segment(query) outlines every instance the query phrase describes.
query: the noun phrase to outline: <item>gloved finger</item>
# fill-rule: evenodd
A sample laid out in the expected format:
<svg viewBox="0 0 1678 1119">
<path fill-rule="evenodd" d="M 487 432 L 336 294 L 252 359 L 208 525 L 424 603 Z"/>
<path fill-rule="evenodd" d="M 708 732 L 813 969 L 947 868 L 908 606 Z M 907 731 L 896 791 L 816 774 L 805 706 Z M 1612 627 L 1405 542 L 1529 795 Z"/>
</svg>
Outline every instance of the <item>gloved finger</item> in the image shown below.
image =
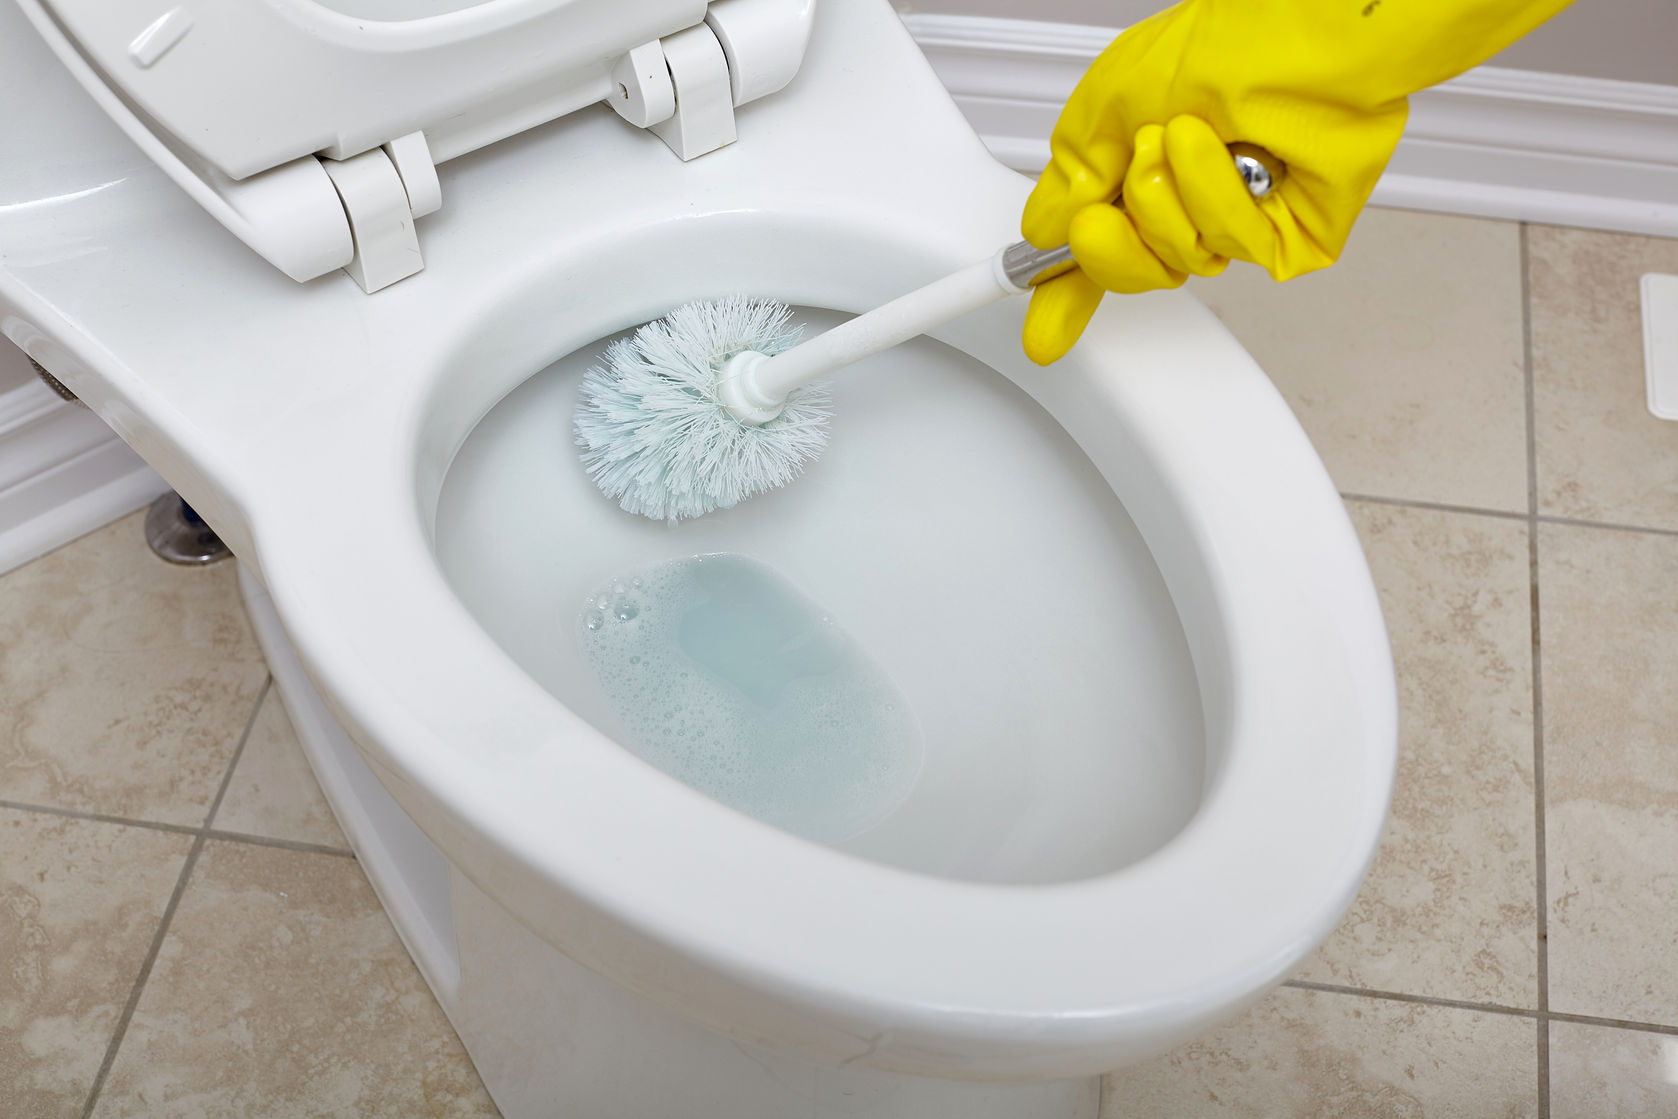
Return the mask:
<svg viewBox="0 0 1678 1119">
<path fill-rule="evenodd" d="M 1047 365 L 1064 355 L 1080 337 L 1103 297 L 1104 291 L 1080 271 L 1074 270 L 1037 286 L 1033 291 L 1023 327 L 1022 342 L 1026 355 L 1038 365 Z"/>
<path fill-rule="evenodd" d="M 1045 168 L 1026 203 L 1021 222 L 1022 236 L 1038 248 L 1050 248 L 1067 243 L 1071 223 L 1078 211 L 1090 205 L 1109 202 L 1117 196 L 1130 158 L 1129 140 L 1098 130 L 1092 133 L 1069 130 L 1063 134 L 1062 125 L 1067 123 L 1064 117 L 1051 139 L 1051 162 Z"/>
<path fill-rule="evenodd" d="M 1144 243 L 1131 220 L 1124 212 L 1113 206 L 1103 204 L 1086 207 L 1077 214 L 1071 225 L 1069 243 L 1081 269 L 1091 281 L 1110 291 L 1127 294 L 1180 286 L 1187 277 L 1183 271 L 1171 268 Z"/>
<path fill-rule="evenodd" d="M 1173 171 L 1167 159 L 1164 140 L 1165 130 L 1161 125 L 1146 125 L 1137 131 L 1133 144 L 1133 156 L 1123 187 L 1123 206 L 1144 243 L 1172 270 L 1206 276 L 1218 275 L 1227 267 L 1227 258 L 1208 251 L 1183 205 Z"/>
<path fill-rule="evenodd" d="M 1200 118 L 1190 115 L 1175 116 L 1165 127 L 1165 150 L 1176 179 L 1185 210 L 1208 250 L 1223 256 L 1246 260 L 1271 269 L 1276 262 L 1279 239 L 1277 230 L 1259 202 L 1253 198 L 1233 163 L 1223 140 Z M 1282 206 L 1281 199 L 1273 196 L 1265 201 Z"/>
</svg>

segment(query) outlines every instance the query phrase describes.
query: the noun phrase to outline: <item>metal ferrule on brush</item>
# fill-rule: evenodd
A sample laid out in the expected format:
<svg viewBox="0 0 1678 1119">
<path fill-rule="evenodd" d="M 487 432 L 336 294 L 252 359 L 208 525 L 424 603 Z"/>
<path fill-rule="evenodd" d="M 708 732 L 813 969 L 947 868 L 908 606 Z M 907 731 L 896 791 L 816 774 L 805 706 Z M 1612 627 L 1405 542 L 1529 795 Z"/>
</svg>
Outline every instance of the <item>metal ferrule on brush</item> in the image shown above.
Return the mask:
<svg viewBox="0 0 1678 1119">
<path fill-rule="evenodd" d="M 1048 249 L 1039 249 L 1023 240 L 1005 247 L 995 258 L 999 276 L 1002 281 L 1022 293 L 1034 286 L 1071 270 L 1075 266 L 1070 245 L 1063 245 Z"/>
</svg>

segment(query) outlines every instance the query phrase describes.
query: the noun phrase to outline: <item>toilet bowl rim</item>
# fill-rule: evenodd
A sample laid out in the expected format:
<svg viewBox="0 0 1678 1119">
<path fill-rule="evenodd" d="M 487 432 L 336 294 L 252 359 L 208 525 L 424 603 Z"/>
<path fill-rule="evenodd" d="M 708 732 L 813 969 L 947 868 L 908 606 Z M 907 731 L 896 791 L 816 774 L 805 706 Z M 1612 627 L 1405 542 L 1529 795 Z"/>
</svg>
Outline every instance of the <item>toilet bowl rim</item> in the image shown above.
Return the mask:
<svg viewBox="0 0 1678 1119">
<path fill-rule="evenodd" d="M 1237 988 L 1250 989 L 1279 977 L 1278 944 L 1300 940 L 1299 924 L 1311 925 L 1313 933 L 1326 932 L 1325 922 L 1332 921 L 1349 897 L 1373 848 L 1373 830 L 1378 830 L 1379 823 L 1377 810 L 1374 822 L 1349 831 L 1345 829 L 1322 836 L 1344 842 L 1350 837 L 1349 846 L 1357 850 L 1335 875 L 1335 887 L 1317 901 L 1314 914 L 1291 913 L 1291 928 L 1271 928 L 1262 935 L 1255 929 L 1255 939 L 1266 943 L 1251 945 L 1252 951 L 1230 953 L 1226 969 L 1229 974 L 1240 976 L 1215 995 L 1204 991 L 1208 1002 L 1234 998 Z M 930 891 L 991 898 L 1010 897 L 1022 902 L 1029 898 L 1040 901 L 1053 896 L 1067 897 L 1078 894 L 1099 893 L 1106 902 L 1117 904 L 1140 895 L 1134 887 L 1138 878 L 1147 879 L 1159 873 L 1161 867 L 1182 866 L 1181 857 L 1192 845 L 1197 826 L 1203 833 L 1206 819 L 1216 820 L 1222 801 L 1214 799 L 1213 803 L 1179 840 L 1144 865 L 1113 876 L 1099 882 L 1072 883 L 1062 887 L 983 887 L 908 876 Z M 708 828 L 713 825 L 737 833 L 742 842 L 761 843 L 783 849 L 789 844 L 803 844 L 753 821 L 734 819 L 728 811 L 702 799 L 684 787 L 662 788 L 661 796 L 673 796 L 676 802 L 687 801 L 686 807 L 700 813 L 692 819 L 708 819 L 709 823 L 694 825 Z M 752 977 L 749 981 L 768 984 L 785 983 L 791 978 L 788 973 L 807 967 L 814 961 L 807 959 L 797 962 L 784 958 L 776 961 L 729 959 L 729 954 L 716 944 L 700 945 L 689 942 L 681 948 L 699 957 L 709 957 L 719 968 Z M 819 875 L 843 866 L 842 876 L 862 893 L 868 892 L 870 882 L 899 881 L 907 873 L 869 864 L 854 865 L 857 861 L 824 849 L 812 849 L 801 852 L 809 859 L 794 859 L 803 864 L 802 875 Z M 273 549 L 262 549 L 262 525 L 260 517 L 256 526 L 260 553 L 267 553 L 263 564 L 266 577 L 278 581 L 272 588 L 283 615 L 289 600 L 294 610 L 305 609 L 297 604 L 317 595 L 317 590 L 292 581 L 297 569 L 286 560 L 282 532 L 275 533 Z M 471 830 L 471 813 L 462 814 L 424 796 L 404 797 L 397 788 L 393 788 L 399 799 L 422 824 L 430 823 L 438 832 L 459 831 L 463 823 Z M 318 635 L 309 631 L 313 628 L 305 623 L 296 635 L 307 662 L 314 655 L 318 668 L 315 674 L 324 691 L 338 690 L 334 686 L 364 673 L 347 672 L 322 662 L 331 658 L 327 647 L 334 643 L 327 637 L 324 645 L 317 644 Z M 829 991 L 835 1011 L 838 1004 L 869 1005 L 876 1013 L 883 1007 L 891 1007 L 900 1012 L 912 1011 L 915 995 L 904 991 L 882 988 L 860 992 L 852 990 L 843 998 Z M 1360 733 L 1360 740 L 1369 762 L 1369 770 L 1376 774 L 1375 780 L 1363 782 L 1365 787 L 1352 790 L 1364 801 L 1384 805 L 1390 782 L 1390 767 L 1387 787 L 1383 787 L 1378 773 L 1383 764 L 1384 745 L 1378 731 Z M 462 648 L 478 641 L 476 652 L 490 658 L 506 658 L 479 632 L 473 633 L 477 625 L 461 610 L 446 629 Z M 528 847 L 530 838 L 507 833 L 502 829 L 489 828 L 479 831 L 479 838 L 489 839 L 487 846 L 511 853 Z M 1214 798 L 1240 798 L 1254 795 L 1252 782 L 1262 775 L 1241 772 L 1214 791 Z M 1363 636 L 1380 643 L 1382 639 L 1378 610 L 1374 609 L 1372 589 L 1364 597 L 1365 614 L 1350 626 L 1363 625 Z M 1089 1005 L 1084 1008 L 1114 1027 L 1141 1004 L 1125 1007 L 1110 1003 L 1104 1008 Z M 1255 423 L 1268 435 L 1280 434 L 1282 441 L 1304 439 L 1297 432 L 1297 424 L 1290 433 L 1286 425 L 1292 418 L 1273 415 L 1278 426 L 1248 418 L 1249 428 Z M 516 701 L 520 708 L 529 712 L 546 705 L 549 716 L 557 716 L 558 702 L 542 692 L 540 696 L 526 695 Z M 433 570 L 429 594 L 433 595 L 433 605 L 440 611 L 457 606 L 439 577 Z M 549 867 L 547 872 L 551 881 L 588 893 L 600 886 L 580 881 L 559 868 Z M 383 751 L 382 733 L 367 726 L 364 721 L 358 739 L 363 750 L 377 755 Z M 993 1016 L 987 1028 L 1004 1028 L 999 1024 L 1006 1021 L 1018 1026 L 1036 1013 L 1022 1013 L 1024 1006 Z M 630 779 L 623 771 L 618 776 L 650 790 L 669 780 L 649 769 Z M 380 759 L 384 764 L 374 767 L 387 774 L 394 770 L 400 773 L 413 759 L 391 754 Z M 426 549 L 426 542 L 410 521 L 411 533 L 403 544 L 410 558 Z M 1364 681 L 1365 698 L 1376 708 L 1382 707 L 1381 683 Z M 1328 493 L 1315 495 L 1334 502 L 1332 512 L 1326 504 L 1320 513 L 1345 519 L 1330 488 Z M 339 701 L 353 715 L 358 706 L 358 697 L 351 695 L 347 686 Z M 1257 384 L 1251 384 L 1257 406 L 1275 408 L 1275 400 L 1265 400 L 1265 394 Z M 493 887 L 494 868 L 478 867 L 478 875 L 490 881 L 491 894 L 505 893 Z M 901 913 L 910 913 L 926 898 L 924 893 L 920 898 L 908 897 Z M 462 849 L 446 852 L 464 864 L 472 864 L 472 856 Z M 1380 711 L 1369 713 L 1366 725 L 1379 728 L 1383 717 Z M 1361 565 L 1361 556 L 1356 553 L 1355 538 L 1350 538 L 1351 553 L 1342 557 Z M 580 725 L 570 725 L 566 732 L 586 736 L 594 732 Z M 624 918 L 631 921 L 638 920 L 649 928 L 659 925 L 659 918 Z M 766 979 L 762 965 L 766 963 L 780 965 L 766 969 L 780 974 Z M 1343 548 L 1347 544 L 1350 531 L 1346 526 L 1338 543 Z M 425 726 L 414 726 L 413 731 L 422 736 L 432 733 Z M 1201 852 L 1200 857 L 1203 869 L 1213 866 Z M 1177 297 L 1165 305 L 1175 305 L 1188 297 Z M 381 550 L 383 560 L 388 560 L 389 547 Z M 1390 663 L 1386 686 L 1390 697 Z M 611 910 L 614 904 L 605 900 L 604 908 Z M 561 721 L 550 720 L 550 725 L 557 728 Z M 1319 473 L 1321 468 L 1312 457 L 1311 461 Z M 1156 896 L 1160 890 L 1156 881 L 1153 888 Z M 443 823 L 444 817 L 454 817 L 449 823 Z M 840 888 L 836 880 L 829 888 Z M 522 672 L 515 668 L 513 672 L 522 677 Z M 592 900 L 602 902 L 603 898 L 596 896 Z"/>
</svg>

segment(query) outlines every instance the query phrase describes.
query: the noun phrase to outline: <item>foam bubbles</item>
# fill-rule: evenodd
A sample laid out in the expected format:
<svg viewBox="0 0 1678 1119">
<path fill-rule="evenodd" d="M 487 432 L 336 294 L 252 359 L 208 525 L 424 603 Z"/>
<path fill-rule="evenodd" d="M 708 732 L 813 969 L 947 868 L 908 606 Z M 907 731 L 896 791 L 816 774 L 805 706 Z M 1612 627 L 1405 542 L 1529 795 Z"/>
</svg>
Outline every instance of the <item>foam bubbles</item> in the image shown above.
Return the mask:
<svg viewBox="0 0 1678 1119">
<path fill-rule="evenodd" d="M 650 763 L 727 805 L 808 838 L 832 842 L 850 838 L 879 822 L 905 801 L 919 775 L 923 753 L 922 739 L 906 704 L 876 663 L 821 609 L 768 567 L 741 555 L 719 554 L 677 560 L 610 581 L 584 604 L 581 643 L 628 735 L 624 745 Z"/>
</svg>

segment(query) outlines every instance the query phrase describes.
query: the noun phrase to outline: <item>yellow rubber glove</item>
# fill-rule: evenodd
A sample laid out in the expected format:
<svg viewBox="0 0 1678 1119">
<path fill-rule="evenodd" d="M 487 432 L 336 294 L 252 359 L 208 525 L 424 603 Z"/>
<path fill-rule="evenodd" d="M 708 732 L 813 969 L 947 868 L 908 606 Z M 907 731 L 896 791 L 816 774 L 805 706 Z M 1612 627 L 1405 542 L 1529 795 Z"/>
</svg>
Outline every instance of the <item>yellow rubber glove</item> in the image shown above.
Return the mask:
<svg viewBox="0 0 1678 1119">
<path fill-rule="evenodd" d="M 1021 233 L 1039 248 L 1069 243 L 1080 268 L 1035 289 L 1022 338 L 1030 359 L 1045 365 L 1071 349 L 1105 292 L 1132 293 L 1183 284 L 1187 274 L 1216 275 L 1233 258 L 1256 262 L 1281 281 L 1334 263 L 1403 131 L 1408 95 L 1473 67 L 1566 6 L 1569 0 L 1185 0 L 1126 30 L 1092 65 L 1066 104 L 1051 137 L 1052 158 L 1025 207 Z M 1250 198 L 1225 146 L 1236 141 L 1261 145 L 1287 165 L 1282 186 L 1260 201 Z M 1124 210 L 1108 205 L 1121 195 Z"/>
</svg>

